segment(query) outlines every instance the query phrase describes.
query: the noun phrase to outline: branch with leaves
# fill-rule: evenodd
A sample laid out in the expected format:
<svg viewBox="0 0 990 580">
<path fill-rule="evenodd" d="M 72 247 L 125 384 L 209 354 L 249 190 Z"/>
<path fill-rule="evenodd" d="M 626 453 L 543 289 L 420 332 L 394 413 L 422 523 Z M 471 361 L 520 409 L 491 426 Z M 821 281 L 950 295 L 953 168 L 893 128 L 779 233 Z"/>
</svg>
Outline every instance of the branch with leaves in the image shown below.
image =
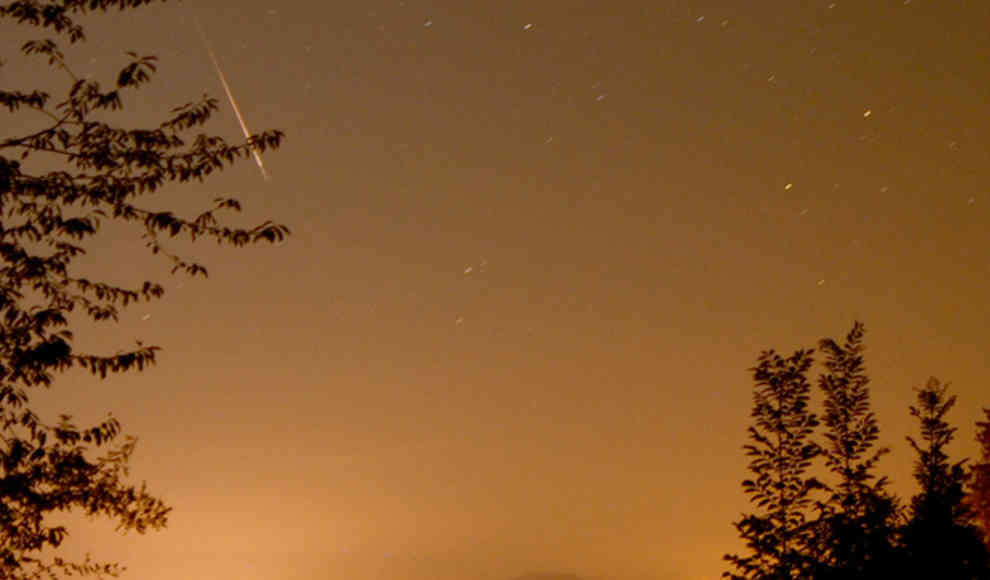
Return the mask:
<svg viewBox="0 0 990 580">
<path fill-rule="evenodd" d="M 121 310 L 136 303 L 163 298 L 163 285 L 146 279 L 127 287 L 73 275 L 72 263 L 86 252 L 84 243 L 100 235 L 103 222 L 135 224 L 150 256 L 165 257 L 173 273 L 207 276 L 206 266 L 169 250 L 167 240 L 181 235 L 239 247 L 260 242 L 281 242 L 290 232 L 286 226 L 267 221 L 250 228 L 229 227 L 220 219 L 221 212 L 242 210 L 236 198 L 213 198 L 205 211 L 189 219 L 168 211 L 152 211 L 140 206 L 146 196 L 207 177 L 257 153 L 279 148 L 284 134 L 267 130 L 237 145 L 199 131 L 217 110 L 217 101 L 206 96 L 172 109 L 165 119 L 145 127 L 120 127 L 112 121 L 134 95 L 152 82 L 158 66 L 157 58 L 126 51 L 126 61 L 108 86 L 74 73 L 68 48 L 86 39 L 80 16 L 137 9 L 153 0 L 0 0 L 0 23 L 23 26 L 47 37 L 27 41 L 21 48 L 22 58 L 35 59 L 67 83 L 63 98 L 33 87 L 0 89 L 0 105 L 7 115 L 35 115 L 44 125 L 24 135 L 0 137 L 0 463 L 0 578 L 6 580 L 51 579 L 68 575 L 116 576 L 121 569 L 113 564 L 41 559 L 42 550 L 58 548 L 69 531 L 45 525 L 45 514 L 72 509 L 117 520 L 119 529 L 142 531 L 164 527 L 170 509 L 143 487 L 126 484 L 127 465 L 136 441 L 129 437 L 119 444 L 120 424 L 112 417 L 92 427 L 77 428 L 66 414 L 54 425 L 45 424 L 30 407 L 30 389 L 52 386 L 57 374 L 77 366 L 104 378 L 110 373 L 144 369 L 155 362 L 156 347 L 137 342 L 134 348 L 109 355 L 75 351 L 69 314 L 81 311 L 90 321 L 116 321 Z M 34 171 L 38 159 L 62 169 Z"/>
</svg>

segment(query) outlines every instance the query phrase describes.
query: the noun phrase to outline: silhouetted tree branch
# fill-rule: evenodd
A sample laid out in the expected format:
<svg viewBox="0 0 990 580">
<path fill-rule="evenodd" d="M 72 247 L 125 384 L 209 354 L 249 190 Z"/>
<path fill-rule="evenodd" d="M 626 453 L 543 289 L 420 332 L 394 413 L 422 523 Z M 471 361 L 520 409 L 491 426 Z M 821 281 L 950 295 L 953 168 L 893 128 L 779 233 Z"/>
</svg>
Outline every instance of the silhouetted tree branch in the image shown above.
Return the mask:
<svg viewBox="0 0 990 580">
<path fill-rule="evenodd" d="M 55 424 L 46 423 L 30 408 L 29 389 L 51 385 L 57 373 L 79 366 L 102 378 L 111 373 L 142 369 L 155 362 L 156 347 L 139 343 L 129 350 L 109 355 L 75 351 L 69 313 L 80 312 L 93 321 L 116 321 L 121 310 L 138 302 L 162 298 L 162 284 L 147 280 L 125 287 L 77 276 L 70 266 L 85 253 L 84 242 L 98 235 L 105 221 L 136 224 L 150 256 L 162 256 L 173 272 L 207 276 L 206 267 L 168 249 L 168 239 L 181 235 L 238 247 L 259 242 L 277 242 L 290 233 L 287 227 L 267 221 L 250 228 L 230 228 L 219 219 L 222 212 L 242 209 L 237 199 L 215 198 L 200 215 L 189 217 L 141 208 L 140 200 L 169 186 L 205 178 L 258 151 L 277 148 L 284 137 L 280 131 L 266 131 L 240 144 L 229 144 L 220 138 L 197 132 L 217 109 L 217 102 L 207 97 L 177 107 L 164 119 L 145 127 L 129 128 L 112 124 L 114 117 L 141 88 L 153 80 L 158 59 L 131 52 L 116 77 L 107 85 L 75 75 L 64 49 L 86 39 L 78 17 L 112 10 L 132 10 L 153 3 L 149 0 L 16 0 L 0 3 L 0 26 L 19 26 L 49 37 L 24 42 L 20 53 L 67 82 L 63 97 L 33 87 L 0 89 L 0 104 L 9 116 L 30 113 L 47 124 L 24 135 L 0 137 L 0 545 L 0 578 L 13 580 L 55 578 L 61 575 L 116 575 L 120 570 L 114 564 L 41 559 L 42 549 L 58 548 L 69 531 L 45 523 L 46 513 L 73 509 L 116 519 L 119 529 L 142 531 L 164 527 L 169 508 L 143 488 L 124 483 L 135 439 L 121 436 L 119 423 L 111 417 L 94 427 L 76 427 L 66 414 Z M 36 159 L 59 170 L 36 170 Z"/>
</svg>

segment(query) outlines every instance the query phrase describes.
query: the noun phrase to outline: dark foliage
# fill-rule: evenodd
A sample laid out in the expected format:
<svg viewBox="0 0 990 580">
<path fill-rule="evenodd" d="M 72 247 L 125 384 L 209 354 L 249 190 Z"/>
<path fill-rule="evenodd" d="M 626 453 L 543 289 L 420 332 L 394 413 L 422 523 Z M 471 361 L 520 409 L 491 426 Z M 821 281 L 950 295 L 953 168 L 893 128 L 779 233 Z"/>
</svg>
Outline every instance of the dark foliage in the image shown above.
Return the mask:
<svg viewBox="0 0 990 580">
<path fill-rule="evenodd" d="M 984 542 L 990 551 L 990 408 L 984 408 L 983 412 L 987 420 L 976 422 L 977 430 L 976 440 L 980 447 L 981 456 L 980 461 L 971 467 L 969 491 L 967 497 L 967 505 L 972 510 L 977 526 L 981 529 Z"/>
<path fill-rule="evenodd" d="M 825 364 L 826 372 L 819 377 L 819 385 L 824 395 L 823 423 L 825 427 L 823 454 L 827 470 L 832 474 L 834 481 L 828 488 L 827 500 L 818 504 L 816 557 L 820 566 L 816 577 L 854 580 L 880 577 L 895 567 L 898 554 L 894 546 L 898 512 L 896 499 L 886 491 L 887 478 L 875 475 L 875 467 L 880 457 L 889 452 L 888 448 L 872 449 L 878 437 L 879 430 L 874 413 L 870 410 L 869 379 L 865 373 L 863 355 L 865 326 L 857 321 L 842 345 L 831 339 L 823 339 L 818 345 L 826 355 Z"/>
<path fill-rule="evenodd" d="M 14 580 L 75 575 L 116 575 L 116 565 L 40 558 L 43 551 L 57 549 L 68 531 L 45 523 L 45 514 L 72 509 L 116 519 L 119 529 L 142 531 L 164 527 L 169 508 L 145 490 L 125 483 L 128 459 L 134 448 L 133 437 L 119 441 L 120 425 L 112 418 L 92 428 L 76 428 L 65 415 L 55 424 L 44 423 L 29 406 L 30 388 L 51 386 L 56 373 L 79 366 L 101 377 L 154 364 L 157 347 L 138 344 L 131 350 L 108 355 L 75 351 L 68 319 L 71 313 L 82 313 L 94 321 L 116 321 L 120 310 L 135 303 L 163 297 L 163 286 L 150 280 L 128 288 L 72 275 L 72 261 L 85 253 L 84 242 L 100 233 L 103 221 L 127 222 L 139 227 L 150 256 L 165 257 L 173 272 L 206 276 L 206 267 L 167 250 L 167 239 L 183 235 L 239 246 L 262 241 L 275 242 L 289 234 L 287 227 L 267 222 L 248 229 L 226 227 L 218 218 L 219 211 L 240 211 L 238 200 L 218 198 L 200 215 L 189 218 L 140 207 L 142 197 L 167 191 L 168 185 L 200 180 L 255 152 L 278 147 L 283 137 L 279 131 L 264 132 L 241 144 L 229 144 L 220 138 L 196 132 L 218 108 L 210 97 L 174 108 L 167 118 L 149 127 L 125 128 L 110 123 L 114 116 L 156 72 L 157 58 L 130 52 L 117 77 L 107 85 L 75 75 L 63 49 L 86 39 L 78 17 L 113 10 L 131 10 L 150 4 L 152 0 L 16 0 L 0 3 L 0 26 L 25 28 L 44 36 L 22 45 L 22 57 L 36 60 L 39 73 L 46 69 L 64 80 L 67 89 L 61 98 L 32 87 L 0 89 L 0 104 L 7 116 L 30 115 L 45 121 L 43 127 L 29 134 L 0 138 L 0 429 L 0 578 Z M 32 170 L 57 164 L 61 170 Z"/>
<path fill-rule="evenodd" d="M 745 492 L 761 511 L 745 516 L 734 524 L 750 553 L 746 556 L 726 555 L 734 570 L 722 574 L 729 579 L 757 579 L 862 580 L 878 578 L 969 580 L 990 580 L 990 556 L 977 523 L 986 509 L 987 467 L 990 462 L 990 422 L 979 422 L 978 440 L 983 448 L 984 461 L 967 473 L 963 461 L 951 464 L 946 451 L 955 431 L 944 418 L 956 401 L 934 377 L 918 393 L 918 403 L 909 410 L 921 423 L 921 441 L 907 437 L 918 456 L 913 473 L 921 489 L 906 511 L 887 489 L 887 479 L 876 473 L 877 462 L 888 450 L 874 447 L 880 431 L 871 408 L 863 357 L 864 326 L 857 321 L 842 343 L 824 338 L 818 345 L 825 354 L 825 372 L 818 378 L 824 397 L 824 446 L 809 441 L 818 420 L 808 408 L 808 375 L 812 351 L 798 351 L 787 360 L 769 350 L 761 354 L 754 370 L 754 425 L 747 429 L 751 443 L 743 447 L 751 459 L 749 471 L 757 476 L 742 483 Z M 830 477 L 823 483 L 808 474 L 815 458 L 821 458 Z M 972 477 L 968 499 L 963 492 L 970 473 Z"/>
<path fill-rule="evenodd" d="M 724 577 L 732 579 L 786 579 L 809 576 L 816 562 L 809 556 L 809 546 L 813 540 L 813 530 L 806 518 L 812 503 L 811 492 L 821 487 L 819 482 L 806 474 L 813 460 L 822 450 L 810 438 L 818 420 L 808 405 L 811 386 L 806 376 L 813 361 L 811 350 L 799 350 L 786 359 L 771 350 L 760 354 L 757 366 L 751 369 L 755 383 L 752 417 L 756 423 L 747 430 L 751 443 L 742 447 L 751 459 L 749 469 L 755 478 L 743 481 L 744 491 L 760 511 L 745 516 L 734 524 L 748 548 L 749 555 L 725 555 L 725 559 L 731 563 L 734 571 L 723 573 Z"/>
<path fill-rule="evenodd" d="M 920 420 L 920 443 L 911 437 L 906 438 L 919 457 L 915 461 L 914 476 L 921 490 L 912 498 L 910 521 L 903 527 L 902 540 L 909 559 L 910 578 L 970 579 L 990 579 L 990 562 L 979 531 L 972 523 L 974 516 L 964 500 L 964 489 L 967 479 L 965 460 L 950 464 L 946 448 L 953 438 L 955 430 L 944 418 L 956 402 L 956 397 L 947 395 L 948 385 L 942 385 L 934 376 L 917 393 L 917 406 L 910 406 L 911 415 Z"/>
</svg>

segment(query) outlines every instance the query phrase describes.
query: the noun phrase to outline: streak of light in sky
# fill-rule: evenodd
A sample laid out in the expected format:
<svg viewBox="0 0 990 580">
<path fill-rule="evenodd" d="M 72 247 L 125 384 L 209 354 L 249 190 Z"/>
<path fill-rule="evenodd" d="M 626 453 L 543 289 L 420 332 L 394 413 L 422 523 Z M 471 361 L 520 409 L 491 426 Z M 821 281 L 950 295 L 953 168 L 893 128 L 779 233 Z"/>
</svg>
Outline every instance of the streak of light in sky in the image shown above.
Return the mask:
<svg viewBox="0 0 990 580">
<path fill-rule="evenodd" d="M 237 104 L 224 74 L 220 66 L 217 58 L 208 41 L 204 31 L 197 17 L 194 14 L 194 23 L 205 47 L 217 72 L 222 85 L 238 120 L 246 139 L 250 139 L 251 135 L 241 112 Z M 256 147 L 251 146 L 251 150 L 254 158 L 265 180 L 269 180 L 270 176 L 264 166 L 259 153 Z"/>
</svg>

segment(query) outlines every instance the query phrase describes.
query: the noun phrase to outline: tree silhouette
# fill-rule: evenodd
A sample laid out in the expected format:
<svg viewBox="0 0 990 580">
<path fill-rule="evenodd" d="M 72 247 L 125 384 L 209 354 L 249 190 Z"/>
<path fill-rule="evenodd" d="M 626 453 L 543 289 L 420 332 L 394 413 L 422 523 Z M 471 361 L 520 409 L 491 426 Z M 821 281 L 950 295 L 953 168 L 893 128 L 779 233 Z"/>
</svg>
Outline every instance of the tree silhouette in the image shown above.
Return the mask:
<svg viewBox="0 0 990 580">
<path fill-rule="evenodd" d="M 819 504 L 817 558 L 822 565 L 816 575 L 820 578 L 863 579 L 881 577 L 896 565 L 895 541 L 897 506 L 896 499 L 886 491 L 887 479 L 874 474 L 877 461 L 890 450 L 883 447 L 871 452 L 879 432 L 875 415 L 870 409 L 868 378 L 865 373 L 863 359 L 865 326 L 857 321 L 841 345 L 831 339 L 823 339 L 818 346 L 826 355 L 825 364 L 826 372 L 819 377 L 819 385 L 824 394 L 824 435 L 827 442 L 822 448 L 826 468 L 837 480 L 837 484 L 829 486 L 827 500 Z"/>
<path fill-rule="evenodd" d="M 956 401 L 956 397 L 947 395 L 948 384 L 943 385 L 933 376 L 925 386 L 917 390 L 917 406 L 910 406 L 910 413 L 920 421 L 920 443 L 910 436 L 906 438 L 919 457 L 915 461 L 914 476 L 921 490 L 912 498 L 910 519 L 903 529 L 902 540 L 908 554 L 909 578 L 982 579 L 990 578 L 990 562 L 978 530 L 972 524 L 972 514 L 964 501 L 964 486 L 966 482 L 965 460 L 950 464 L 946 449 L 956 430 L 944 419 Z"/>
<path fill-rule="evenodd" d="M 207 275 L 205 266 L 168 251 L 167 238 L 183 235 L 239 246 L 260 241 L 276 242 L 289 233 L 287 227 L 266 222 L 249 229 L 227 227 L 216 218 L 219 212 L 241 210 L 237 199 L 217 198 L 193 219 L 143 208 L 140 200 L 173 184 L 200 180 L 253 153 L 279 147 L 283 134 L 271 130 L 234 145 L 214 136 L 194 132 L 218 109 L 215 99 L 205 98 L 174 108 L 166 119 L 146 127 L 125 128 L 110 123 L 137 89 L 152 81 L 157 58 L 132 53 L 109 86 L 76 75 L 63 49 L 85 40 L 85 31 L 77 20 L 114 9 L 131 10 L 150 4 L 152 0 L 14 0 L 0 4 L 0 24 L 18 25 L 44 37 L 24 42 L 21 56 L 36 60 L 39 72 L 47 70 L 65 82 L 65 94 L 56 103 L 51 93 L 33 87 L 0 90 L 0 104 L 9 116 L 32 115 L 42 128 L 27 134 L 0 139 L 0 417 L 0 579 L 53 578 L 60 574 L 116 575 L 120 569 L 112 564 L 41 559 L 42 550 L 56 550 L 68 532 L 62 527 L 45 525 L 45 514 L 72 509 L 116 519 L 119 529 L 143 531 L 164 526 L 169 508 L 145 490 L 125 483 L 128 459 L 134 448 L 133 437 L 120 441 L 120 425 L 112 416 L 94 427 L 78 428 L 66 414 L 50 425 L 30 409 L 29 389 L 50 386 L 56 374 L 76 366 L 104 378 L 110 373 L 141 369 L 155 362 L 156 347 L 137 343 L 135 348 L 109 356 L 73 350 L 69 315 L 78 312 L 95 321 L 116 321 L 120 310 L 137 302 L 162 298 L 163 286 L 149 280 L 129 288 L 73 275 L 71 264 L 84 253 L 83 242 L 99 234 L 103 220 L 137 225 L 150 255 L 166 259 L 173 274 Z"/>
<path fill-rule="evenodd" d="M 977 429 L 976 440 L 980 447 L 981 458 L 979 462 L 971 467 L 970 474 L 969 490 L 967 496 L 967 505 L 972 511 L 977 526 L 981 529 L 984 542 L 990 551 L 990 408 L 984 408 L 983 412 L 987 420 L 976 422 Z"/>
<path fill-rule="evenodd" d="M 822 449 L 809 438 L 818 422 L 808 406 L 810 389 L 807 373 L 813 361 L 811 350 L 798 350 L 790 358 L 784 358 L 771 350 L 760 354 L 757 366 L 751 369 L 755 383 L 752 414 L 755 424 L 748 428 L 750 443 L 743 447 L 750 459 L 749 469 L 756 477 L 743 481 L 743 489 L 760 511 L 754 514 L 745 515 L 735 525 L 750 552 L 747 556 L 727 555 L 723 558 L 730 562 L 734 571 L 723 573 L 723 577 L 738 580 L 788 579 L 808 576 L 814 568 L 815 561 L 808 555 L 813 532 L 805 516 L 812 503 L 810 492 L 822 486 L 817 480 L 805 475 L 811 463 Z"/>
</svg>

